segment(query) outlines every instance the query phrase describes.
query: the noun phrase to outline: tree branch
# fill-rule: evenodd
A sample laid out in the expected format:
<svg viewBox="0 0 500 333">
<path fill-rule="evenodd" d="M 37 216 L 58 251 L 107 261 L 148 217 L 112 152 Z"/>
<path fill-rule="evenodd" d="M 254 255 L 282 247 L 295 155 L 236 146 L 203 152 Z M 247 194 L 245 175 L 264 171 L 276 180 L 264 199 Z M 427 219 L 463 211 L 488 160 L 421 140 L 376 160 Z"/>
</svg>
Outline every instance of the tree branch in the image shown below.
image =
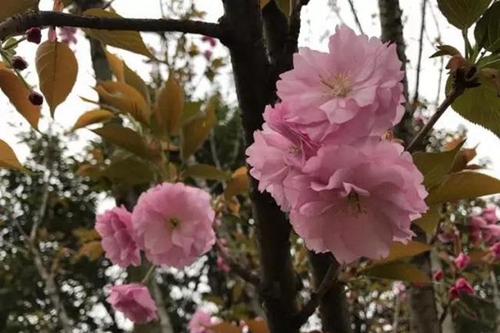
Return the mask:
<svg viewBox="0 0 500 333">
<path fill-rule="evenodd" d="M 448 108 L 459 96 L 463 94 L 465 88 L 461 85 L 454 84 L 453 88 L 451 90 L 447 95 L 445 99 L 437 109 L 436 111 L 407 147 L 406 151 L 413 152 L 422 143 L 425 138 L 429 133 L 435 124 Z"/>
<path fill-rule="evenodd" d="M 15 35 L 22 34 L 28 29 L 34 27 L 63 26 L 107 30 L 124 30 L 150 32 L 178 32 L 200 34 L 216 38 L 223 39 L 224 35 L 223 30 L 219 24 L 199 21 L 164 19 L 143 19 L 121 18 L 115 18 L 88 16 L 81 16 L 63 13 L 48 11 L 40 11 L 42 12 L 19 14 L 7 19 L 0 23 L 0 40 L 4 40 L 9 37 Z"/>
<path fill-rule="evenodd" d="M 348 0 L 350 7 L 352 13 L 355 20 L 357 26 L 361 34 L 364 34 L 364 32 L 358 16 L 354 4 L 353 0 Z"/>
<path fill-rule="evenodd" d="M 222 248 L 219 242 L 216 242 L 216 249 L 219 254 L 223 260 L 227 263 L 233 272 L 235 273 L 245 281 L 259 288 L 260 286 L 260 278 L 255 274 L 248 269 L 242 266 L 233 258 Z"/>
<path fill-rule="evenodd" d="M 423 48 L 423 41 L 425 29 L 426 21 L 426 14 L 427 0 L 422 0 L 421 9 L 421 21 L 419 41 L 419 45 L 417 62 L 416 73 L 415 88 L 413 100 L 413 104 L 417 103 L 419 96 L 419 92 L 420 78 L 422 58 Z"/>
</svg>

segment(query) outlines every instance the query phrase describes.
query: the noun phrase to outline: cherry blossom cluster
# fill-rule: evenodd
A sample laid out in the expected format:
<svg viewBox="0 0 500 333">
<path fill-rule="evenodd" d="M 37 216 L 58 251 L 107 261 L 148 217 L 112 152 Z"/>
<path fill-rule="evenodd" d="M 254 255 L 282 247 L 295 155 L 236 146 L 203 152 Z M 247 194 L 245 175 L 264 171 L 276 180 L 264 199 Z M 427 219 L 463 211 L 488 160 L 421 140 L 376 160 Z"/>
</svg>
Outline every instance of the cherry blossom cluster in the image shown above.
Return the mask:
<svg viewBox="0 0 500 333">
<path fill-rule="evenodd" d="M 276 91 L 282 102 L 265 108 L 263 129 L 254 133 L 254 142 L 246 151 L 251 175 L 259 181 L 259 190 L 269 192 L 283 211 L 289 213 L 290 222 L 297 234 L 303 238 L 307 247 L 317 252 L 331 252 L 339 262 L 350 263 L 361 257 L 377 259 L 388 255 L 391 241 L 407 241 L 414 235 L 410 228 L 411 222 L 428 209 L 424 199 L 428 195 L 422 184 L 424 178 L 412 161 L 411 156 L 399 143 L 381 139 L 404 115 L 401 63 L 398 59 L 395 45 L 384 44 L 378 39 L 356 34 L 347 26 L 339 26 L 329 40 L 329 52 L 322 52 L 302 47 L 293 59 L 294 69 L 281 75 Z"/>
<path fill-rule="evenodd" d="M 191 265 L 202 255 L 208 252 L 215 243 L 215 234 L 213 228 L 215 213 L 211 206 L 210 195 L 202 190 L 179 183 L 163 183 L 149 190 L 141 195 L 132 213 L 128 211 L 123 207 L 116 207 L 97 216 L 95 228 L 102 238 L 101 243 L 106 257 L 115 264 L 124 268 L 130 265 L 137 266 L 141 264 L 141 250 L 152 264 L 178 268 L 183 268 Z M 124 313 L 126 317 L 138 324 L 146 323 L 157 318 L 155 303 L 145 285 L 137 283 L 112 286 L 108 301 L 115 309 Z"/>
<path fill-rule="evenodd" d="M 497 208 L 493 206 L 484 208 L 480 214 L 475 214 L 469 217 L 465 228 L 470 244 L 469 249 L 485 249 L 482 261 L 493 264 L 500 260 L 500 226 L 497 224 L 499 220 L 496 212 Z M 449 270 L 439 270 L 435 271 L 433 277 L 435 281 L 446 284 L 449 283 L 448 295 L 450 301 L 458 300 L 462 294 L 475 294 L 474 288 L 465 277 L 464 272 L 474 266 L 471 257 L 466 252 L 461 252 L 455 257 L 450 257 L 451 265 Z M 463 239 L 460 234 L 459 230 L 453 225 L 450 229 L 438 234 L 438 239 L 444 244 L 452 242 L 459 247 Z"/>
</svg>

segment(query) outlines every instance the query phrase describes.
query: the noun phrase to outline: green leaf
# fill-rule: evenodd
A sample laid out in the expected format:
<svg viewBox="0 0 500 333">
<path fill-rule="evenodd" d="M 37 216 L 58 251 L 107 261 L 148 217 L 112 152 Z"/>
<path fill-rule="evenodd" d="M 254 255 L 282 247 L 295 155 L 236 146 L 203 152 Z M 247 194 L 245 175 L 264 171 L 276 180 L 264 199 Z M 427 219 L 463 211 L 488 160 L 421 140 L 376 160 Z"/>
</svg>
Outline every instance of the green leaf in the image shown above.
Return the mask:
<svg viewBox="0 0 500 333">
<path fill-rule="evenodd" d="M 52 117 L 58 105 L 64 102 L 72 90 L 77 78 L 78 70 L 78 63 L 74 54 L 70 47 L 66 44 L 58 41 L 52 42 L 48 40 L 39 45 L 36 54 L 36 68 L 38 75 L 40 84 L 40 88 L 50 108 Z"/>
<path fill-rule="evenodd" d="M 146 56 L 154 60 L 154 56 L 150 52 L 144 43 L 140 33 L 136 31 L 115 31 L 91 29 L 83 29 L 87 34 L 94 38 L 99 40 L 108 45 L 123 49 L 129 51 Z M 87 10 L 83 14 L 84 16 L 88 16 L 112 18 L 122 18 L 121 16 L 115 13 L 96 8 Z"/>
<path fill-rule="evenodd" d="M 211 165 L 205 164 L 199 164 L 188 167 L 184 172 L 184 177 L 193 177 L 214 180 L 227 180 L 232 177 L 226 172 L 215 167 Z"/>
<path fill-rule="evenodd" d="M 488 7 L 492 0 L 438 0 L 438 6 L 443 15 L 447 18 L 448 22 L 453 25 L 459 29 L 467 29 L 475 23 Z"/>
<path fill-rule="evenodd" d="M 500 3 L 496 2 L 487 10 L 478 22 L 475 28 L 474 33 L 476 42 L 479 46 L 484 48 L 489 51 L 495 53 L 500 52 Z"/>
<path fill-rule="evenodd" d="M 210 329 L 212 331 L 216 333 L 242 333 L 242 329 L 236 326 L 235 326 L 228 322 L 224 321 L 214 325 L 207 325 L 206 327 Z"/>
<path fill-rule="evenodd" d="M 372 266 L 385 264 L 387 263 L 396 261 L 407 258 L 412 257 L 424 252 L 430 251 L 431 246 L 427 244 L 415 241 L 411 241 L 405 244 L 398 242 L 393 242 L 391 246 L 389 255 L 386 258 L 374 261 Z"/>
<path fill-rule="evenodd" d="M 243 193 L 249 189 L 249 184 L 247 168 L 243 166 L 234 171 L 224 191 L 224 195 L 226 200 L 230 200 L 232 197 Z"/>
<path fill-rule="evenodd" d="M 381 265 L 371 266 L 360 271 L 359 274 L 364 276 L 380 278 L 385 279 L 402 281 L 406 281 L 414 283 L 429 283 L 430 279 L 414 265 L 409 263 L 401 262 L 393 262 Z"/>
<path fill-rule="evenodd" d="M 495 178 L 478 172 L 468 171 L 461 171 L 463 172 L 453 173 L 447 176 L 445 180 L 438 186 L 433 189 L 429 194 L 426 201 L 429 205 L 440 203 L 451 202 L 464 199 L 471 199 L 483 196 L 500 193 L 500 180 Z"/>
<path fill-rule="evenodd" d="M 156 101 L 155 116 L 158 128 L 161 132 L 170 135 L 168 136 L 178 135 L 181 127 L 181 119 L 184 108 L 184 94 L 183 89 L 175 79 L 173 74 L 171 73 L 164 86 L 158 92 Z"/>
<path fill-rule="evenodd" d="M 92 130 L 93 132 L 102 137 L 106 140 L 116 145 L 133 153 L 138 156 L 146 159 L 150 159 L 156 157 L 156 154 L 150 149 L 148 147 L 142 137 L 136 132 L 131 129 L 123 127 L 119 125 L 109 124 L 97 129 Z"/>
<path fill-rule="evenodd" d="M 207 138 L 209 134 L 216 122 L 216 116 L 215 112 L 216 106 L 216 101 L 213 97 L 208 103 L 205 113 L 195 118 L 186 124 L 184 126 L 182 130 L 182 156 L 184 160 L 191 156 L 203 143 Z"/>
<path fill-rule="evenodd" d="M 291 15 L 292 7 L 292 0 L 275 0 L 277 4 L 279 9 L 288 17 Z"/>
<path fill-rule="evenodd" d="M 39 0 L 2 0 L 0 8 L 0 22 L 16 14 L 24 13 L 26 11 L 31 8 L 38 8 Z"/>
<path fill-rule="evenodd" d="M 22 165 L 19 161 L 13 150 L 5 141 L 1 140 L 0 141 L 0 168 L 5 168 L 14 169 L 22 171 L 26 171 Z"/>
<path fill-rule="evenodd" d="M 465 139 L 452 150 L 438 153 L 432 153 L 418 152 L 413 155 L 413 160 L 415 164 L 424 176 L 424 184 L 427 190 L 439 184 L 445 175 L 449 172 L 453 165 L 453 163 L 458 152 L 465 142 Z"/>
<path fill-rule="evenodd" d="M 107 110 L 98 109 L 94 110 L 88 111 L 81 115 L 70 130 L 71 133 L 76 130 L 87 126 L 93 124 L 104 122 L 114 118 L 114 114 Z"/>
<path fill-rule="evenodd" d="M 438 49 L 439 50 L 429 57 L 431 58 L 448 55 L 451 56 L 456 55 L 461 53 L 454 47 L 449 45 L 438 45 L 437 47 Z"/>
<path fill-rule="evenodd" d="M 500 136 L 500 99 L 497 87 L 492 80 L 488 79 L 484 75 L 479 75 L 480 86 L 466 90 L 462 95 L 458 97 L 452 105 L 453 110 L 469 121 L 482 126 L 491 131 L 498 136 Z M 451 76 L 448 80 L 447 87 L 451 87 Z"/>
<path fill-rule="evenodd" d="M 437 204 L 439 205 L 434 205 L 430 206 L 428 211 L 421 217 L 413 222 L 415 224 L 429 235 L 433 235 L 438 224 L 440 219 L 440 209 L 441 205 Z"/>
<path fill-rule="evenodd" d="M 150 166 L 146 163 L 140 160 L 133 157 L 127 157 L 129 158 L 122 159 L 112 162 L 110 166 L 105 169 L 102 174 L 112 181 L 113 183 L 129 185 L 134 185 L 147 184 L 154 180 L 153 179 L 154 173 Z"/>
</svg>

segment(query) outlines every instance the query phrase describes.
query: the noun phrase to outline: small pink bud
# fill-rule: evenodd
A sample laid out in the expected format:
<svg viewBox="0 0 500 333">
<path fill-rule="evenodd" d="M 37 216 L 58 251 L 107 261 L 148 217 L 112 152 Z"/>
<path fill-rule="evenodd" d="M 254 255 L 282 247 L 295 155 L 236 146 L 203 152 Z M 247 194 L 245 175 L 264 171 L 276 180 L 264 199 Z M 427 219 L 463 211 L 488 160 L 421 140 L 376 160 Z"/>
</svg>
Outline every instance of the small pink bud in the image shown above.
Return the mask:
<svg viewBox="0 0 500 333">
<path fill-rule="evenodd" d="M 11 62 L 13 68 L 17 70 L 21 71 L 27 68 L 28 66 L 28 64 L 22 57 L 18 56 L 13 56 Z"/>
<path fill-rule="evenodd" d="M 474 290 L 472 286 L 463 278 L 459 278 L 455 283 L 449 290 L 449 295 L 451 300 L 453 300 L 459 298 L 461 293 L 468 294 L 474 294 Z"/>
<path fill-rule="evenodd" d="M 203 42 L 207 42 L 209 43 L 211 47 L 215 47 L 217 43 L 217 40 L 215 38 L 207 36 L 203 36 L 202 39 Z"/>
<path fill-rule="evenodd" d="M 209 60 L 211 59 L 212 55 L 212 51 L 208 50 L 206 50 L 203 54 L 206 59 Z"/>
<path fill-rule="evenodd" d="M 500 242 L 497 242 L 489 248 L 490 251 L 493 256 L 496 260 L 499 260 L 500 258 Z"/>
<path fill-rule="evenodd" d="M 28 98 L 32 105 L 38 106 L 42 105 L 44 100 L 42 95 L 39 93 L 35 91 L 31 91 L 28 96 Z"/>
<path fill-rule="evenodd" d="M 26 32 L 26 37 L 28 41 L 33 43 L 38 44 L 42 41 L 41 40 L 42 37 L 40 28 L 35 27 L 28 29 Z"/>
<path fill-rule="evenodd" d="M 463 253 L 460 253 L 458 257 L 454 259 L 454 263 L 457 269 L 462 270 L 466 268 L 470 261 L 470 257 L 467 255 Z"/>
<path fill-rule="evenodd" d="M 439 270 L 435 272 L 433 276 L 433 279 L 438 282 L 442 280 L 443 276 L 443 271 L 441 270 Z"/>
</svg>

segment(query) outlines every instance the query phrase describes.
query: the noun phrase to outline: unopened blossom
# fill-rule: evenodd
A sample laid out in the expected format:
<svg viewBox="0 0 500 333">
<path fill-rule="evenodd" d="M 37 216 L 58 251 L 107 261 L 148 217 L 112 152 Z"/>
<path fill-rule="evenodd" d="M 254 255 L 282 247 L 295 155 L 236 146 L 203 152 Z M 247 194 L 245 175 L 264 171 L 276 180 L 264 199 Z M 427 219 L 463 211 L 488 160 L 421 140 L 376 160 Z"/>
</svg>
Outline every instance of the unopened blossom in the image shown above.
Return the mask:
<svg viewBox="0 0 500 333">
<path fill-rule="evenodd" d="M 11 60 L 11 64 L 14 69 L 21 71 L 27 68 L 28 66 L 28 64 L 25 59 L 20 56 L 13 56 Z"/>
<path fill-rule="evenodd" d="M 496 213 L 496 207 L 489 207 L 482 210 L 481 217 L 489 224 L 496 224 L 499 220 L 499 219 Z"/>
<path fill-rule="evenodd" d="M 217 40 L 215 38 L 208 36 L 204 36 L 200 39 L 204 42 L 207 42 L 211 47 L 215 47 L 217 43 Z"/>
<path fill-rule="evenodd" d="M 107 302 L 111 304 L 115 310 L 122 312 L 128 319 L 137 324 L 144 324 L 157 319 L 157 307 L 146 286 L 134 283 L 135 284 L 128 284 L 112 286 L 110 295 L 107 299 Z"/>
<path fill-rule="evenodd" d="M 101 244 L 105 252 L 105 256 L 115 264 L 125 268 L 130 265 L 137 266 L 141 263 L 140 251 L 135 240 L 134 231 L 132 227 L 132 214 L 123 207 L 117 207 L 106 211 L 96 217 L 96 223 L 95 228 L 102 238 Z"/>
<path fill-rule="evenodd" d="M 39 44 L 41 41 L 42 36 L 41 33 L 41 29 L 37 27 L 35 27 L 28 29 L 26 32 L 26 37 L 27 41 L 32 43 Z"/>
<path fill-rule="evenodd" d="M 229 273 L 231 270 L 230 266 L 229 266 L 221 256 L 217 256 L 217 266 L 219 269 L 220 270 L 225 273 Z"/>
<path fill-rule="evenodd" d="M 201 309 L 197 309 L 191 318 L 191 319 L 188 324 L 189 333 L 213 333 L 213 329 L 212 331 L 206 327 L 213 324 L 212 316 L 208 313 L 204 311 Z"/>
<path fill-rule="evenodd" d="M 316 252 L 332 252 L 339 262 L 349 263 L 361 257 L 376 259 L 387 257 L 392 240 L 405 242 L 414 235 L 410 228 L 411 222 L 428 209 L 424 199 L 427 193 L 422 183 L 423 176 L 413 163 L 411 155 L 404 151 L 401 145 L 385 141 L 357 146 L 331 146 L 319 148 L 318 155 L 309 159 L 299 175 L 288 177 L 285 183 L 285 196 L 293 203 L 290 215 L 290 220 L 297 234 L 303 238 L 307 247 Z"/>
<path fill-rule="evenodd" d="M 291 207 L 289 201 L 284 197 L 283 185 L 284 180 L 291 174 L 299 172 L 309 158 L 315 155 L 320 145 L 310 138 L 297 124 L 288 121 L 287 117 L 290 112 L 289 106 L 282 104 L 277 104 L 274 108 L 269 106 L 265 109 L 264 118 L 266 121 L 263 127 L 263 130 L 254 132 L 254 143 L 246 149 L 246 153 L 248 156 L 247 161 L 251 167 L 250 174 L 259 181 L 259 189 L 262 193 L 265 189 L 269 192 L 284 211 L 289 211 Z"/>
<path fill-rule="evenodd" d="M 444 275 L 442 270 L 436 270 L 438 271 L 434 272 L 433 276 L 433 280 L 438 282 L 442 280 L 443 276 Z"/>
<path fill-rule="evenodd" d="M 157 265 L 165 265 L 178 268 L 182 268 L 190 265 L 202 255 L 209 251 L 215 242 L 215 235 L 212 227 L 215 213 L 210 204 L 210 195 L 204 191 L 181 183 L 163 183 L 149 190 L 141 195 L 133 212 L 132 222 L 139 246 L 145 253 L 148 259 Z"/>
<path fill-rule="evenodd" d="M 42 105 L 44 100 L 43 96 L 39 93 L 35 91 L 30 91 L 28 95 L 28 99 L 32 105 L 38 106 Z"/>
<path fill-rule="evenodd" d="M 462 252 L 462 253 L 458 254 L 460 255 L 454 259 L 454 263 L 456 268 L 460 270 L 461 270 L 465 269 L 470 262 L 470 257 Z"/>
<path fill-rule="evenodd" d="M 449 294 L 451 301 L 460 297 L 460 294 L 473 294 L 475 293 L 473 287 L 463 278 L 459 278 L 455 283 L 449 290 Z"/>
<path fill-rule="evenodd" d="M 398 58 L 395 44 L 384 44 L 377 38 L 369 38 L 363 35 L 357 36 L 354 31 L 345 25 L 337 27 L 335 34 L 330 37 L 328 54 L 306 48 L 300 48 L 298 54 L 293 54 L 294 69 L 282 74 L 277 84 L 277 93 L 280 98 L 305 114 L 304 119 L 314 121 L 324 118 L 332 124 L 345 124 L 353 122 L 356 127 L 360 126 L 368 129 L 367 135 L 381 136 L 390 128 L 400 121 L 404 112 L 401 80 L 404 75 L 401 69 L 401 63 Z"/>
</svg>

